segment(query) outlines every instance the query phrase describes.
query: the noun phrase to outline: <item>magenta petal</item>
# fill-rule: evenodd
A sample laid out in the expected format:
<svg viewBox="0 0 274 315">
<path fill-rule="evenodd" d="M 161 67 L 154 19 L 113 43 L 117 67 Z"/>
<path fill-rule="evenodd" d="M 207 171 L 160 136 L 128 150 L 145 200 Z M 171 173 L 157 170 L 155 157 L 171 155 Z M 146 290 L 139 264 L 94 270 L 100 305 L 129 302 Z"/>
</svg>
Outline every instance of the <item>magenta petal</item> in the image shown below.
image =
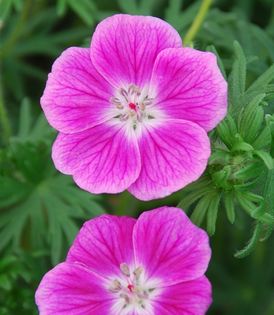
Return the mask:
<svg viewBox="0 0 274 315">
<path fill-rule="evenodd" d="M 206 167 L 208 158 L 210 154 L 210 145 L 208 137 L 205 131 L 201 127 L 194 123 L 188 121 L 178 120 L 167 120 L 155 127 L 149 125 L 142 135 L 139 145 L 142 162 L 142 166 L 140 175 L 136 181 L 130 186 L 129 190 L 133 195 L 142 200 L 149 200 L 164 197 L 180 189 L 200 177 Z"/>
<path fill-rule="evenodd" d="M 109 314 L 113 303 L 112 296 L 104 287 L 104 279 L 102 279 L 85 267 L 77 264 L 62 263 L 58 265 L 44 276 L 39 286 L 35 297 L 39 310 L 39 315 L 88 315 Z"/>
<path fill-rule="evenodd" d="M 187 282 L 180 283 L 176 285 L 167 287 L 163 289 L 162 294 L 155 300 L 154 305 L 154 315 L 205 315 L 212 301 L 211 294 L 211 287 L 210 283 L 207 278 L 203 276 L 204 277 Z"/>
<path fill-rule="evenodd" d="M 148 277 L 154 279 L 159 279 L 163 286 L 167 286 L 195 279 L 202 276 L 206 270 L 210 259 L 211 253 L 208 236 L 203 230 L 195 226 L 180 208 L 163 207 L 143 213 L 139 218 L 134 228 L 133 236 L 133 240 L 136 263 L 137 266 L 143 266 L 146 271 Z"/>
<path fill-rule="evenodd" d="M 132 236 L 133 228 L 135 224 L 136 220 L 128 217 L 120 217 L 108 215 L 103 215 L 85 223 L 75 240 L 68 254 L 67 261 L 70 262 L 74 262 L 83 263 L 93 270 L 105 277 L 120 273 L 120 263 L 127 263 L 130 267 L 134 262 Z"/>
<path fill-rule="evenodd" d="M 59 134 L 53 146 L 53 151 L 52 156 L 56 168 L 66 174 L 71 174 L 78 185 L 82 188 L 93 193 L 118 193 L 128 188 L 130 184 L 136 180 L 140 172 L 140 156 L 136 138 L 133 136 L 129 138 L 123 126 L 104 125 L 100 125 L 77 134 Z"/>
<path fill-rule="evenodd" d="M 129 84 L 133 83 L 141 87 L 150 81 L 154 62 L 159 52 L 165 48 L 180 47 L 182 46 L 181 38 L 175 29 L 164 21 L 158 18 L 147 16 L 134 16 L 118 14 L 105 19 L 98 25 L 92 38 L 91 47 L 91 56 L 95 66 L 100 73 L 110 82 L 116 87 L 120 87 L 124 83 Z"/>
<path fill-rule="evenodd" d="M 60 57 L 53 63 L 52 71 L 49 75 L 45 90 L 41 100 L 41 105 L 50 124 L 56 129 L 65 133 L 69 133 L 78 132 L 99 124 L 108 119 L 110 114 L 109 108 L 111 107 L 109 100 L 112 95 L 112 88 L 108 83 L 96 70 L 91 62 L 89 49 L 72 47 L 64 51 Z"/>
<path fill-rule="evenodd" d="M 225 117 L 227 109 L 227 84 L 222 75 L 218 67 L 215 55 L 209 52 L 203 52 L 190 48 L 182 48 L 178 49 L 166 49 L 159 54 L 155 63 L 151 82 L 152 88 L 156 90 L 156 102 L 157 106 L 166 112 L 172 118 L 188 120 L 196 123 L 208 131 L 212 129 Z"/>
</svg>

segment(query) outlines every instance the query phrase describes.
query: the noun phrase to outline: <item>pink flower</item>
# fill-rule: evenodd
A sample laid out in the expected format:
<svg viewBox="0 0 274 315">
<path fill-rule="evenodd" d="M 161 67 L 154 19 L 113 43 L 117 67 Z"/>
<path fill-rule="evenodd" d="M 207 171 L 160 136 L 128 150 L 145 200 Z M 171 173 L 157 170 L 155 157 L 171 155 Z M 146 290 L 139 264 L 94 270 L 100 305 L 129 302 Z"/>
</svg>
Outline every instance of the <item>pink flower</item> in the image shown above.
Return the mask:
<svg viewBox="0 0 274 315">
<path fill-rule="evenodd" d="M 133 218 L 104 215 L 85 223 L 69 252 L 66 261 L 58 265 L 44 276 L 36 293 L 36 301 L 41 315 L 204 315 L 211 303 L 211 286 L 204 274 L 207 268 L 211 253 L 208 237 L 204 231 L 192 224 L 183 211 L 177 208 L 163 207 L 142 214 L 137 221 Z"/>
<path fill-rule="evenodd" d="M 136 197 L 143 200 L 164 197 L 194 181 L 204 172 L 210 152 L 210 144 L 206 132 L 214 128 L 225 117 L 227 106 L 227 85 L 218 68 L 214 54 L 189 48 L 183 48 L 180 36 L 169 24 L 157 18 L 145 16 L 115 15 L 101 22 L 97 27 L 93 36 L 90 48 L 69 48 L 55 61 L 48 79 L 41 103 L 49 123 L 60 132 L 53 146 L 53 160 L 57 169 L 66 174 L 70 174 L 81 188 L 93 193 L 117 193 L 127 189 Z"/>
</svg>

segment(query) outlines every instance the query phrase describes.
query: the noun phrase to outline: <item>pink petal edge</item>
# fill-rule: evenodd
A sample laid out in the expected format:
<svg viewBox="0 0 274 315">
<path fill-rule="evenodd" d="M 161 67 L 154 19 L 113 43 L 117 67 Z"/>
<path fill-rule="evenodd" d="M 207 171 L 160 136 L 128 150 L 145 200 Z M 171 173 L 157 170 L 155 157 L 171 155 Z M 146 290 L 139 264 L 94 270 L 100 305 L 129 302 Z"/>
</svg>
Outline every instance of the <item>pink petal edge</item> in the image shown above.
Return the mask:
<svg viewBox="0 0 274 315">
<path fill-rule="evenodd" d="M 182 47 L 182 41 L 176 30 L 170 25 L 159 18 L 147 16 L 134 16 L 123 14 L 117 14 L 105 19 L 97 26 L 92 38 L 91 45 L 91 57 L 97 70 L 115 87 L 119 88 L 125 84 L 135 84 L 141 87 L 149 83 L 151 76 L 154 63 L 157 56 L 160 51 L 166 48 L 178 47 Z"/>
<path fill-rule="evenodd" d="M 185 282 L 164 288 L 161 295 L 153 302 L 154 306 L 154 314 L 157 315 L 205 315 L 208 309 L 212 302 L 212 293 L 211 284 L 205 276 L 201 276 L 203 277 L 187 282 Z"/>
<path fill-rule="evenodd" d="M 103 215 L 86 222 L 78 234 L 67 256 L 67 262 L 75 262 L 85 264 L 90 269 L 104 277 L 116 275 L 120 275 L 120 264 L 123 263 L 130 265 L 134 264 L 134 258 L 132 238 L 133 229 L 136 222 L 135 219 L 128 217 L 120 217 L 109 215 Z"/>
<path fill-rule="evenodd" d="M 66 133 L 73 133 L 82 131 L 99 124 L 110 119 L 112 115 L 111 110 L 110 98 L 113 94 L 113 89 L 109 84 L 97 71 L 94 67 L 90 57 L 90 50 L 86 48 L 71 47 L 66 50 L 57 58 L 52 67 L 52 71 L 49 75 L 43 95 L 41 99 L 41 105 L 44 111 L 45 115 L 51 126 L 60 131 Z"/>
<path fill-rule="evenodd" d="M 171 119 L 167 119 L 162 124 L 155 127 L 147 126 L 147 129 L 139 140 L 139 145 L 142 163 L 142 167 L 139 177 L 128 189 L 135 197 L 141 200 L 148 200 L 165 197 L 178 190 L 190 183 L 198 179 L 206 168 L 208 159 L 210 155 L 210 144 L 209 139 L 205 131 L 198 125 L 188 121 Z"/>
<path fill-rule="evenodd" d="M 139 175 L 141 166 L 140 155 L 136 138 L 134 136 L 129 138 L 123 125 L 119 126 L 115 126 L 104 124 L 97 126 L 77 134 L 59 134 L 52 148 L 52 157 L 56 168 L 63 173 L 72 175 L 78 186 L 92 193 L 98 194 L 101 193 L 118 193 L 123 191 L 129 187 L 129 185 L 135 181 Z"/>
<path fill-rule="evenodd" d="M 87 315 L 110 314 L 112 303 L 113 296 L 103 287 L 104 280 L 90 270 L 85 266 L 77 264 L 61 263 L 46 274 L 43 278 L 36 292 L 35 299 L 38 306 L 40 315 Z"/>
<path fill-rule="evenodd" d="M 147 273 L 147 277 L 161 281 L 161 286 L 164 287 L 196 279 L 204 275 L 208 265 L 211 255 L 209 240 L 207 233 L 193 224 L 184 212 L 184 211 L 178 208 L 168 207 L 163 207 L 150 211 L 144 212 L 138 219 L 133 231 L 133 243 L 136 262 L 136 266 L 143 266 Z"/>
<path fill-rule="evenodd" d="M 221 73 L 217 64 L 216 56 L 210 52 L 204 52 L 189 48 L 175 48 L 171 49 L 166 49 L 160 52 L 154 65 L 153 73 L 151 83 L 152 90 L 156 90 L 156 106 L 165 112 L 171 118 L 188 120 L 196 123 L 208 131 L 212 129 L 225 117 L 227 110 L 227 83 Z"/>
</svg>

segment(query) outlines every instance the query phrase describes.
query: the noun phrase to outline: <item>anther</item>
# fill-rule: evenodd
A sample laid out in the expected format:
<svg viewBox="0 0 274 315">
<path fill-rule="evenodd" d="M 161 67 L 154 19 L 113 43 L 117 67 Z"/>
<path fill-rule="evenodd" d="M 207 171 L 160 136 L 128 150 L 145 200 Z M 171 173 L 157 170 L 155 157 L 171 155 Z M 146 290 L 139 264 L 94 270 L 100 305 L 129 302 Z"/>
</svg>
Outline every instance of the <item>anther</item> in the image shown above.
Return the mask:
<svg viewBox="0 0 274 315">
<path fill-rule="evenodd" d="M 130 300 L 129 296 L 123 293 L 119 295 L 121 296 L 120 297 L 124 299 L 125 301 L 125 303 L 129 304 L 130 302 Z"/>
<path fill-rule="evenodd" d="M 124 107 L 121 102 L 117 97 L 111 97 L 110 102 L 115 105 L 118 109 L 123 109 Z"/>
<path fill-rule="evenodd" d="M 122 285 L 121 284 L 116 278 L 112 283 L 110 288 L 109 289 L 110 291 L 114 293 L 118 292 L 122 289 Z"/>
<path fill-rule="evenodd" d="M 136 279 L 136 280 L 140 280 L 139 279 L 143 271 L 143 268 L 141 267 L 139 267 L 135 269 L 133 273 Z"/>
<path fill-rule="evenodd" d="M 120 93 L 126 100 L 127 102 L 128 100 L 128 92 L 123 88 L 120 89 Z"/>
<path fill-rule="evenodd" d="M 125 263 L 121 263 L 120 265 L 120 269 L 123 274 L 128 277 L 130 276 L 130 271 L 128 265 Z"/>
</svg>

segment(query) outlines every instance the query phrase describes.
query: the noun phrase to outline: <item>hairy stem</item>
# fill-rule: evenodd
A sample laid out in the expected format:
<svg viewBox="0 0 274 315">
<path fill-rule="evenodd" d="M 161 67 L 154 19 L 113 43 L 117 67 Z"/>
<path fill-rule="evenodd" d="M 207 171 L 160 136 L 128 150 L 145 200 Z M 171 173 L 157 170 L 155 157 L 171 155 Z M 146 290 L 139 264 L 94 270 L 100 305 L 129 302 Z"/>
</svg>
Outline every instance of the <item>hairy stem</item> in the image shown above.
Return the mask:
<svg viewBox="0 0 274 315">
<path fill-rule="evenodd" d="M 184 44 L 187 45 L 191 44 L 191 43 L 194 39 L 200 28 L 211 5 L 213 1 L 214 0 L 202 0 L 202 2 L 198 12 L 192 24 L 186 34 L 184 40 Z"/>
</svg>

